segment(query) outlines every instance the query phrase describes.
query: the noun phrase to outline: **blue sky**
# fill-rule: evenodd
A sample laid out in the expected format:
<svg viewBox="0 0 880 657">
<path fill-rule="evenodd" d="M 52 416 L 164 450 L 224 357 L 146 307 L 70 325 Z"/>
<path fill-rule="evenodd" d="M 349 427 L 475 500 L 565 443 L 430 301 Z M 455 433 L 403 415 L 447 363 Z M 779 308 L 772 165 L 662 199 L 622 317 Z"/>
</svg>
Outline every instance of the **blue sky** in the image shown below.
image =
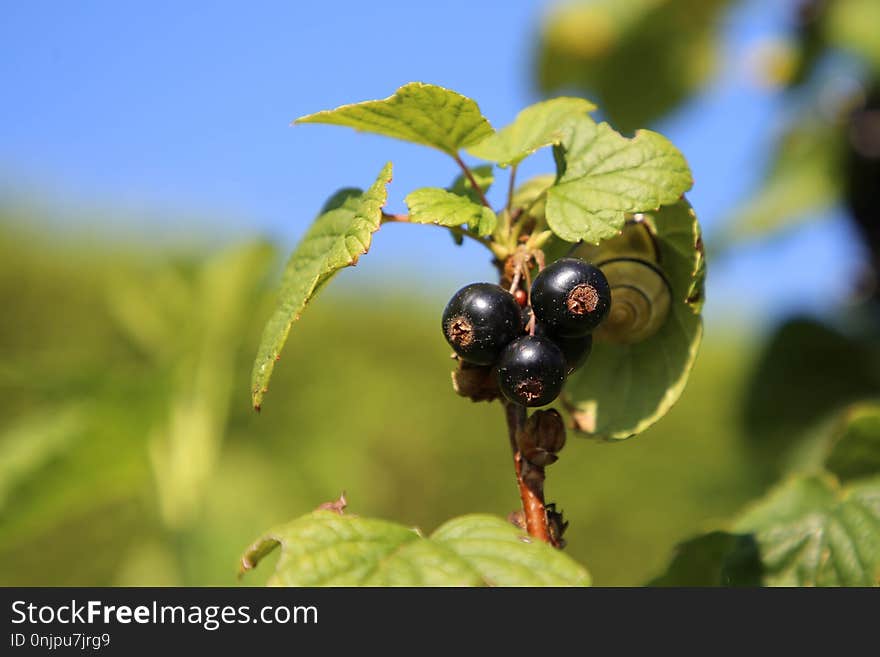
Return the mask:
<svg viewBox="0 0 880 657">
<path fill-rule="evenodd" d="M 497 128 L 509 121 L 523 106 L 538 99 L 529 74 L 533 39 L 546 2 L 313 2 L 281 3 L 39 2 L 7 4 L 0 27 L 0 75 L 4 82 L 3 120 L 0 124 L 0 195 L 35 202 L 93 230 L 112 220 L 157 238 L 180 231 L 183 225 L 217 234 L 266 234 L 290 247 L 336 187 L 369 184 L 387 159 L 396 164 L 389 207 L 400 212 L 404 195 L 418 186 L 444 184 L 457 175 L 454 163 L 439 152 L 331 126 L 288 126 L 296 116 L 345 103 L 386 96 L 405 81 L 420 80 L 444 85 L 474 98 Z M 785 109 L 776 97 L 752 83 L 745 62 L 748 48 L 783 27 L 786 4 L 750 1 L 724 19 L 721 70 L 718 80 L 684 109 L 656 126 L 684 150 L 697 182 L 690 196 L 710 239 L 721 218 L 759 182 L 767 147 L 779 130 Z M 793 237 L 750 249 L 710 265 L 708 314 L 716 319 L 742 315 L 744 299 L 752 316 L 774 319 L 793 309 L 822 310 L 819 300 L 843 295 L 861 255 L 853 248 L 847 223 L 835 216 Z M 383 228 L 355 276 L 342 276 L 342 285 L 375 285 L 380 278 L 424 282 L 441 291 L 493 275 L 485 255 L 475 247 L 453 248 L 447 236 L 430 227 L 390 226 Z M 521 176 L 551 169 L 548 154 L 529 160 Z"/>
</svg>

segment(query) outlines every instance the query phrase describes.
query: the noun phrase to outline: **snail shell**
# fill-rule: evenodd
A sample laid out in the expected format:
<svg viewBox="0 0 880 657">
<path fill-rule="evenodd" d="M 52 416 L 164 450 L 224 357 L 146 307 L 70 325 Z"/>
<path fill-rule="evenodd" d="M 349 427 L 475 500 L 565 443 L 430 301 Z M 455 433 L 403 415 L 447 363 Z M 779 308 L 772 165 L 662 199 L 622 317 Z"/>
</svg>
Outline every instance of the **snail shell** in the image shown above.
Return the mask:
<svg viewBox="0 0 880 657">
<path fill-rule="evenodd" d="M 659 331 L 668 319 L 671 308 L 672 294 L 669 284 L 657 265 L 646 260 L 632 257 L 616 257 L 596 263 L 605 275 L 611 288 L 611 306 L 607 317 L 594 333 L 596 339 L 621 344 L 634 344 L 648 339 Z"/>
</svg>

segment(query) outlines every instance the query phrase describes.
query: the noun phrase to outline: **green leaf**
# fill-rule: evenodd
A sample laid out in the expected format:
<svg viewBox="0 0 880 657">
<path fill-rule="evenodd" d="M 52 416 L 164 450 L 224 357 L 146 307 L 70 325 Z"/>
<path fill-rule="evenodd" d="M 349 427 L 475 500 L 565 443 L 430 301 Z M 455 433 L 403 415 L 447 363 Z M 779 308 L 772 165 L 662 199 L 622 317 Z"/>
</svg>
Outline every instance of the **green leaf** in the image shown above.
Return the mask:
<svg viewBox="0 0 880 657">
<path fill-rule="evenodd" d="M 841 490 L 829 479 L 819 475 L 790 479 L 775 489 L 764 499 L 743 515 L 734 525 L 734 531 L 754 535 L 764 570 L 762 580 L 765 585 L 786 586 L 877 586 L 880 575 L 880 479 L 867 480 Z"/>
<path fill-rule="evenodd" d="M 532 542 L 510 523 L 489 515 L 468 515 L 447 522 L 427 539 L 415 529 L 385 521 L 338 514 L 331 511 L 316 511 L 268 533 L 253 544 L 242 557 L 242 571 L 251 569 L 265 556 L 280 546 L 281 554 L 269 584 L 276 586 L 589 586 L 590 578 L 587 571 L 561 552 L 541 542 Z"/>
<path fill-rule="evenodd" d="M 852 486 L 840 488 L 828 476 L 813 475 L 793 478 L 778 486 L 733 523 L 730 533 L 716 531 L 687 541 L 679 547 L 666 573 L 653 581 L 652 585 L 697 586 L 725 585 L 754 586 L 877 586 L 880 581 L 880 478 L 863 480 Z"/>
<path fill-rule="evenodd" d="M 843 420 L 834 434 L 826 460 L 826 468 L 833 473 L 844 483 L 856 479 L 880 474 L 880 405 L 873 403 L 856 405 L 845 413 Z"/>
<path fill-rule="evenodd" d="M 474 144 L 493 133 L 493 129 L 474 101 L 460 94 L 436 85 L 414 82 L 400 87 L 393 95 L 385 99 L 344 105 L 332 110 L 326 110 L 298 118 L 294 123 L 320 123 L 346 126 L 361 130 L 433 147 L 453 156 L 461 149 Z"/>
<path fill-rule="evenodd" d="M 578 2 L 556 3 L 544 22 L 537 51 L 537 84 L 544 94 L 566 89 L 597 98 L 614 125 L 628 132 L 647 125 L 674 109 L 709 80 L 715 70 L 719 52 L 717 31 L 724 10 L 731 4 L 729 0 L 677 0 L 673 3 L 654 0 L 591 0 Z"/>
<path fill-rule="evenodd" d="M 293 323 L 298 320 L 306 305 L 320 287 L 342 268 L 353 265 L 369 248 L 373 234 L 380 226 L 382 214 L 381 210 L 386 201 L 386 184 L 391 181 L 392 167 L 388 162 L 368 191 L 358 194 L 350 189 L 334 197 L 310 228 L 293 253 L 288 263 L 282 280 L 278 306 L 264 330 L 252 372 L 252 398 L 254 407 L 259 410 L 276 362 L 285 343 Z"/>
<path fill-rule="evenodd" d="M 586 117 L 571 124 L 569 133 L 564 140 L 566 170 L 559 183 L 548 191 L 546 211 L 548 224 L 555 234 L 570 242 L 581 240 L 594 244 L 618 234 L 624 224 L 627 213 L 647 212 L 677 201 L 693 184 L 690 170 L 682 154 L 663 136 L 650 131 L 638 131 L 633 139 L 626 139 L 605 123 L 597 124 Z"/>
<path fill-rule="evenodd" d="M 468 177 L 463 173 L 456 177 L 448 191 L 461 196 L 466 196 L 479 205 L 483 203 L 480 194 L 475 190 Z M 482 189 L 483 194 L 487 193 L 494 181 L 493 165 L 483 165 L 471 168 L 471 173 L 478 186 Z"/>
<path fill-rule="evenodd" d="M 595 105 L 581 98 L 559 97 L 532 105 L 521 111 L 512 123 L 467 149 L 470 154 L 479 158 L 497 163 L 502 167 L 516 165 L 529 155 L 543 147 L 560 142 L 564 136 L 567 123 L 574 118 L 582 116 L 596 109 Z"/>
<path fill-rule="evenodd" d="M 578 430 L 592 437 L 620 440 L 642 432 L 666 414 L 683 392 L 698 351 L 702 336 L 701 310 L 705 267 L 699 224 L 688 202 L 684 200 L 641 217 L 642 225 L 649 230 L 658 253 L 656 265 L 667 279 L 672 298 L 669 316 L 657 333 L 640 342 L 619 344 L 595 340 L 589 364 L 570 377 L 566 385 L 566 395 L 572 399 L 572 416 Z M 599 264 L 607 256 L 620 256 L 616 240 L 610 240 L 597 247 L 583 245 L 573 254 Z M 615 298 L 612 291 L 612 311 Z"/>
<path fill-rule="evenodd" d="M 411 192 L 404 200 L 410 211 L 410 221 L 417 223 L 427 223 L 450 227 L 466 225 L 470 228 L 478 231 L 481 236 L 491 235 L 497 223 L 497 217 L 492 209 L 472 201 L 469 197 L 456 194 L 440 188 L 422 188 Z"/>
</svg>

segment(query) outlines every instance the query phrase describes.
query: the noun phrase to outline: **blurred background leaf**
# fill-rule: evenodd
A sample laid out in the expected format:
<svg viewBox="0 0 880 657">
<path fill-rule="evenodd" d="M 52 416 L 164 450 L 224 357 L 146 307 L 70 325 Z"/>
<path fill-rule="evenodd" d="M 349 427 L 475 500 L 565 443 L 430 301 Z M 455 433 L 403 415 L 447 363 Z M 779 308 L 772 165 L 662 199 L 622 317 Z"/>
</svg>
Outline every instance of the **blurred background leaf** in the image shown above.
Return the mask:
<svg viewBox="0 0 880 657">
<path fill-rule="evenodd" d="M 671 111 L 709 80 L 716 67 L 717 53 L 717 29 L 724 11 L 731 3 L 727 0 L 682 0 L 671 2 L 664 0 L 592 0 L 556 4 L 549 13 L 542 27 L 537 58 L 537 83 L 543 93 L 576 92 L 596 101 L 614 126 L 625 133 L 644 127 Z"/>
</svg>

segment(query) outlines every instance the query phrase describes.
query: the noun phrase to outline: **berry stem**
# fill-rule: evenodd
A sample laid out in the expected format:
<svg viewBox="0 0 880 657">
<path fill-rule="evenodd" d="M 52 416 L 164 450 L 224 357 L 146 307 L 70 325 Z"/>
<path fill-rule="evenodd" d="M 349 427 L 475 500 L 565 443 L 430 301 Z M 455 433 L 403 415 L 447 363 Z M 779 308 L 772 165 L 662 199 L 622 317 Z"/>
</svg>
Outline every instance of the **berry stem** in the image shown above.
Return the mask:
<svg viewBox="0 0 880 657">
<path fill-rule="evenodd" d="M 514 460 L 515 472 L 523 508 L 527 533 L 531 536 L 556 547 L 561 547 L 554 540 L 549 528 L 543 493 L 544 469 L 527 462 L 521 454 L 518 444 L 518 436 L 525 426 L 527 415 L 525 407 L 509 402 L 504 402 L 505 414 L 507 422 L 509 438 Z"/>
<path fill-rule="evenodd" d="M 470 169 L 457 153 L 453 157 L 462 170 L 465 175 L 471 184 L 473 189 L 477 192 L 484 206 L 492 209 L 481 187 L 475 179 Z"/>
<path fill-rule="evenodd" d="M 507 198 L 507 204 L 506 208 L 509 213 L 513 213 L 513 199 L 515 186 L 515 182 L 517 170 L 517 165 L 512 165 L 509 180 Z"/>
</svg>

